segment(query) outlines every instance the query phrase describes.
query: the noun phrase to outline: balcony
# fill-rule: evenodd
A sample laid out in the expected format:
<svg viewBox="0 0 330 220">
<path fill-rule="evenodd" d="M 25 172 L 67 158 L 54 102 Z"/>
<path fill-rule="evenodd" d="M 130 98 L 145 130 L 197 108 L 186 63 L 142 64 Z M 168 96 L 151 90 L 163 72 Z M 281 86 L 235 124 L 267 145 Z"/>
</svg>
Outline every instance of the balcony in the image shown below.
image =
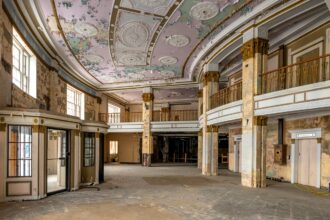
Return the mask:
<svg viewBox="0 0 330 220">
<path fill-rule="evenodd" d="M 286 66 L 278 69 L 267 72 L 261 74 L 261 93 L 264 94 L 296 87 L 320 82 L 325 81 L 330 79 L 330 70 L 329 63 L 330 55 L 329 54 L 320 57 Z"/>
<path fill-rule="evenodd" d="M 198 111 L 196 110 L 171 110 L 168 112 L 163 112 L 159 110 L 157 111 L 153 111 L 153 116 L 152 121 L 156 122 L 167 121 L 197 121 L 198 119 Z"/>
<path fill-rule="evenodd" d="M 100 113 L 99 116 L 99 120 L 104 122 L 108 124 L 115 124 L 123 122 L 142 122 L 142 112 L 131 112 L 127 113 Z"/>
<path fill-rule="evenodd" d="M 242 98 L 242 82 L 239 82 L 229 87 L 222 89 L 218 92 L 211 96 L 211 109 L 237 101 L 241 100 Z"/>
</svg>

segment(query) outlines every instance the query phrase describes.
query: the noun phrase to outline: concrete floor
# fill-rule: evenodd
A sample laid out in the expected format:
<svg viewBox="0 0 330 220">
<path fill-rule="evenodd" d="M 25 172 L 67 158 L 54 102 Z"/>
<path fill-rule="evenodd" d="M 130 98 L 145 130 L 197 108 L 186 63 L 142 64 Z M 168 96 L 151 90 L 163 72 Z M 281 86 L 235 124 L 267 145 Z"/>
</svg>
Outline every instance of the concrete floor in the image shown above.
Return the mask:
<svg viewBox="0 0 330 220">
<path fill-rule="evenodd" d="M 34 201 L 0 203 L 0 219 L 33 219 L 37 220 L 82 219 L 90 220 L 107 219 L 133 220 L 138 219 L 144 220 L 155 219 L 159 220 L 198 219 L 280 219 L 330 219 L 330 196 L 320 196 L 315 193 L 307 192 L 292 184 L 269 181 L 269 187 L 262 189 L 251 189 L 240 186 L 240 177 L 236 174 L 220 169 L 221 175 L 216 177 L 205 177 L 200 175 L 200 171 L 194 167 L 158 167 L 144 168 L 138 165 L 116 165 L 105 167 L 106 183 L 99 185 L 100 191 L 93 189 L 84 189 L 74 192 L 57 194 L 42 200 Z"/>
</svg>

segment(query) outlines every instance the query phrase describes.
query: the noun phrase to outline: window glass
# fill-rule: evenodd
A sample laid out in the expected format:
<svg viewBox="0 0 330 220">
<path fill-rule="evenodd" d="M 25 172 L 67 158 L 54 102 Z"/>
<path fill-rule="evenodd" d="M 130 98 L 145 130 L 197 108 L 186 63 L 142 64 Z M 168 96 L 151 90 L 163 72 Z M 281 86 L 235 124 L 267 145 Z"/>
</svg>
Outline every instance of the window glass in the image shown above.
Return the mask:
<svg viewBox="0 0 330 220">
<path fill-rule="evenodd" d="M 12 58 L 13 63 L 12 74 L 12 82 L 19 88 L 30 95 L 36 98 L 36 59 L 31 50 L 27 46 L 22 39 L 15 29 L 13 29 L 13 35 Z"/>
<path fill-rule="evenodd" d="M 31 126 L 18 126 L 10 125 L 9 128 L 8 156 L 8 177 L 18 177 L 31 176 L 32 174 L 32 131 Z"/>
<path fill-rule="evenodd" d="M 83 159 L 83 163 L 85 167 L 92 166 L 96 165 L 95 164 L 95 134 L 93 133 L 84 133 L 84 142 Z"/>
</svg>

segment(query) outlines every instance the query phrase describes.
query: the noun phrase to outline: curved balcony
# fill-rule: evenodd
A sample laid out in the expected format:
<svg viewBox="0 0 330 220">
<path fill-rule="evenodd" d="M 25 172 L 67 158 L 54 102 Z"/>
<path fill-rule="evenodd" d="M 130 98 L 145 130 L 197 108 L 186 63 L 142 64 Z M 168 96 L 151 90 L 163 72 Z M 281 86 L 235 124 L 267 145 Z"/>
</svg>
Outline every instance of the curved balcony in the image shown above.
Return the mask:
<svg viewBox="0 0 330 220">
<path fill-rule="evenodd" d="M 264 94 L 296 87 L 315 83 L 325 81 L 330 79 L 330 65 L 329 67 L 330 54 L 328 54 L 323 56 L 290 65 L 274 70 L 266 72 L 261 74 L 261 93 Z"/>
<path fill-rule="evenodd" d="M 211 109 L 228 104 L 232 102 L 238 101 L 242 99 L 242 82 L 237 82 L 239 83 L 233 84 L 233 85 L 223 89 L 219 90 L 218 92 L 211 96 Z"/>
</svg>

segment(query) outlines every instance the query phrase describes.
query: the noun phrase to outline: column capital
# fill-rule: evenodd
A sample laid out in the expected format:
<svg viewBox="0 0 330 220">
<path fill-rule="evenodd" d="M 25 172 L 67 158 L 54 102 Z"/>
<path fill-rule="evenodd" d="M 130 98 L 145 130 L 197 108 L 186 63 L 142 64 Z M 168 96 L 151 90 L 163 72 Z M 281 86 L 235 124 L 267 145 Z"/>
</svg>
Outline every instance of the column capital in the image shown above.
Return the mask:
<svg viewBox="0 0 330 220">
<path fill-rule="evenodd" d="M 45 133 L 46 131 L 46 126 L 42 125 L 32 125 L 32 131 L 36 133 Z"/>
<path fill-rule="evenodd" d="M 2 131 L 6 131 L 7 124 L 5 123 L 0 123 L 0 133 Z"/>
<path fill-rule="evenodd" d="M 257 126 L 266 126 L 267 124 L 267 122 L 268 118 L 263 116 L 254 116 L 253 120 L 253 124 Z"/>
<path fill-rule="evenodd" d="M 207 132 L 218 132 L 219 130 L 219 126 L 213 125 L 208 125 L 206 129 Z"/>
<path fill-rule="evenodd" d="M 198 91 L 198 97 L 201 98 L 203 97 L 203 90 L 202 89 Z"/>
<path fill-rule="evenodd" d="M 248 60 L 246 59 L 252 58 L 257 54 L 259 53 L 264 55 L 268 54 L 269 45 L 267 39 L 259 38 L 253 38 L 244 43 L 242 47 L 241 46 L 241 51 L 243 59 L 243 61 Z"/>
<path fill-rule="evenodd" d="M 143 93 L 142 96 L 143 101 L 145 102 L 149 102 L 154 100 L 154 96 L 153 93 Z"/>
<path fill-rule="evenodd" d="M 220 77 L 220 73 L 217 71 L 207 71 L 209 72 L 205 72 L 203 79 L 203 83 L 205 87 L 206 86 L 208 82 L 218 82 Z"/>
</svg>

